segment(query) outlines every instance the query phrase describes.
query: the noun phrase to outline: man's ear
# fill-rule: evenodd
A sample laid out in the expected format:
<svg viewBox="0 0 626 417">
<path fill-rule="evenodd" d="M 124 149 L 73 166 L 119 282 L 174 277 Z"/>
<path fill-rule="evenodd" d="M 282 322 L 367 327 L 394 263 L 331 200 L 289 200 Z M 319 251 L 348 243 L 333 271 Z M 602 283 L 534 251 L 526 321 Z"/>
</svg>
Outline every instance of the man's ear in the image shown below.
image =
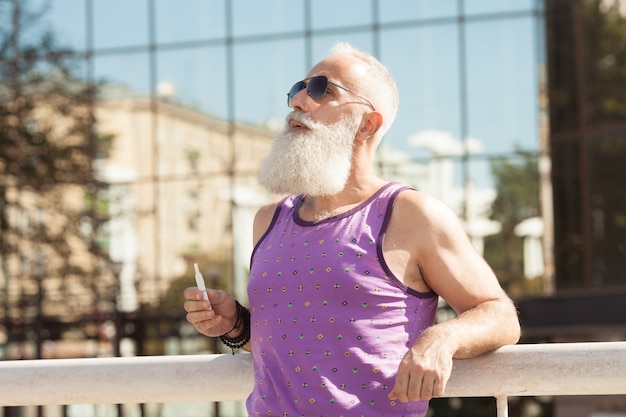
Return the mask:
<svg viewBox="0 0 626 417">
<path fill-rule="evenodd" d="M 369 112 L 364 117 L 364 122 L 360 129 L 359 128 L 359 133 L 366 139 L 373 137 L 380 128 L 383 122 L 383 117 L 381 113 L 377 112 Z"/>
</svg>

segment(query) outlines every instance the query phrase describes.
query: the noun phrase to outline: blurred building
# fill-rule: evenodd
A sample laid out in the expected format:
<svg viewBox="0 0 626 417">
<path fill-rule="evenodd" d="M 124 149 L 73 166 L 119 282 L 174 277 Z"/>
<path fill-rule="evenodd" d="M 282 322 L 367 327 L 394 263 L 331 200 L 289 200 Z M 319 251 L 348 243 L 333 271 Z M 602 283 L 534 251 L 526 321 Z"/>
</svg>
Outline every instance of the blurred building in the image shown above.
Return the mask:
<svg viewBox="0 0 626 417">
<path fill-rule="evenodd" d="M 103 181 L 109 184 L 108 197 L 111 220 L 106 238 L 112 259 L 123 264 L 120 274 L 121 283 L 128 291 L 122 299 L 126 312 L 137 309 L 137 299 L 149 303 L 157 303 L 173 279 L 179 277 L 189 270 L 188 259 L 194 255 L 209 253 L 214 261 L 237 258 L 242 274 L 247 266 L 247 254 L 244 258 L 240 253 L 251 253 L 251 224 L 255 211 L 269 198 L 257 184 L 256 175 L 262 159 L 269 151 L 275 132 L 268 128 L 228 122 L 189 108 L 162 100 L 154 102 L 145 97 L 123 96 L 99 102 L 95 110 L 99 131 L 113 137 L 109 156 L 99 162 L 99 171 Z M 133 290 L 138 291 L 142 296 L 132 295 Z"/>
</svg>

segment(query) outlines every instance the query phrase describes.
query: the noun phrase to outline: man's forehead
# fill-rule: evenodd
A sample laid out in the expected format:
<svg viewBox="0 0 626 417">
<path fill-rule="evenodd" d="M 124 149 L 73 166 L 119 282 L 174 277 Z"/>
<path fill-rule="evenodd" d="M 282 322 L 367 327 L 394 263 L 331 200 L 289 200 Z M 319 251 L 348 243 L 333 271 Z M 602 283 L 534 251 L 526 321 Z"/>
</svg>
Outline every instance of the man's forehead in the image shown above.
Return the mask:
<svg viewBox="0 0 626 417">
<path fill-rule="evenodd" d="M 319 62 L 311 69 L 306 78 L 319 75 L 324 75 L 336 82 L 344 82 L 350 84 L 355 84 L 364 77 L 367 71 L 367 66 L 363 61 L 355 57 L 347 55 L 334 55 L 329 57 L 328 57 Z"/>
</svg>

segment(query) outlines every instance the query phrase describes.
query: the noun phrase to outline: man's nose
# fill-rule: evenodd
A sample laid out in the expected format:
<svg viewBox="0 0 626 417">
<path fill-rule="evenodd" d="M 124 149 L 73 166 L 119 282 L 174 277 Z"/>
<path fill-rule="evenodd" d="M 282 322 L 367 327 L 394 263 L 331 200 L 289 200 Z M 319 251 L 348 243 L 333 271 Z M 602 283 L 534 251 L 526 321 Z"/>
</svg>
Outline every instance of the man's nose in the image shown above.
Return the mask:
<svg viewBox="0 0 626 417">
<path fill-rule="evenodd" d="M 312 100 L 308 94 L 306 87 L 296 93 L 292 98 L 289 103 L 290 107 L 294 110 L 298 110 L 303 112 L 307 112 L 310 108 Z"/>
</svg>

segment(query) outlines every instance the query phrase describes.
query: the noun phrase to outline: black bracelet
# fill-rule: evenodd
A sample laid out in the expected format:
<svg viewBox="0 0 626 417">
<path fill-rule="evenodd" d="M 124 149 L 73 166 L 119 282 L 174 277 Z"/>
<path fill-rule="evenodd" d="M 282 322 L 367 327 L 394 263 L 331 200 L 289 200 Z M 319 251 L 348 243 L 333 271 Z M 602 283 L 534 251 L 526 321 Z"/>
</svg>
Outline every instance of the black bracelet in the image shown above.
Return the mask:
<svg viewBox="0 0 626 417">
<path fill-rule="evenodd" d="M 230 347 L 233 355 L 234 355 L 234 349 L 239 349 L 245 346 L 250 340 L 250 310 L 242 306 L 237 301 L 237 319 L 232 329 L 228 332 L 218 337 L 228 347 Z M 235 329 L 239 329 L 243 325 L 241 332 L 237 337 L 233 338 L 226 336 Z"/>
</svg>

